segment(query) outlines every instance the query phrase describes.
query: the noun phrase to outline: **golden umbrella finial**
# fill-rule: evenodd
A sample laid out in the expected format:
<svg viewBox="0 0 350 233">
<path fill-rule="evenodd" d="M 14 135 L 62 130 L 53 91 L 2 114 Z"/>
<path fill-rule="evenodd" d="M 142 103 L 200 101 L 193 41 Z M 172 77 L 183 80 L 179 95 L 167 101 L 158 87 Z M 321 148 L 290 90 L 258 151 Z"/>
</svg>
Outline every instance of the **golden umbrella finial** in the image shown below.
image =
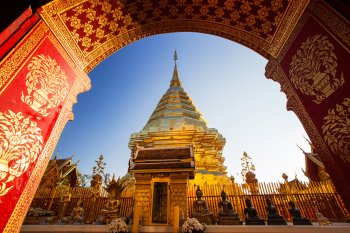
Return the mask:
<svg viewBox="0 0 350 233">
<path fill-rule="evenodd" d="M 177 52 L 175 49 L 174 56 L 174 58 L 175 64 L 178 59 Z"/>
<path fill-rule="evenodd" d="M 182 86 L 181 82 L 179 78 L 179 75 L 177 69 L 177 65 L 176 61 L 178 60 L 177 51 L 175 50 L 174 54 L 175 68 L 174 66 L 173 78 L 172 78 L 170 86 L 173 87 L 173 86 L 177 86 L 181 87 Z"/>
</svg>

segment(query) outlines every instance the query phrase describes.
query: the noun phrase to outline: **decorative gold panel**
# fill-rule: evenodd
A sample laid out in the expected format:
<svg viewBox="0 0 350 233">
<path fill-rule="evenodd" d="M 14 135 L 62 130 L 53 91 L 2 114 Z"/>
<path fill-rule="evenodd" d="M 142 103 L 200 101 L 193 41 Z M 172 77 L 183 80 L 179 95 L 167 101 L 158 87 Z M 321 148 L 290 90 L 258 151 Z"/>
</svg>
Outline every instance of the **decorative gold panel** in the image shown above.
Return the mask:
<svg viewBox="0 0 350 233">
<path fill-rule="evenodd" d="M 308 0 L 295 0 L 291 1 L 285 0 L 243 0 L 239 1 L 231 0 L 211 0 L 207 1 L 197 0 L 181 0 L 177 1 L 165 0 L 156 1 L 148 0 L 137 0 L 133 1 L 119 0 L 114 1 L 102 0 L 61 0 L 49 3 L 39 11 L 44 20 L 74 59 L 80 68 L 89 71 L 102 60 L 115 51 L 128 44 L 143 37 L 162 33 L 182 31 L 201 32 L 220 36 L 235 41 L 251 48 L 265 57 L 276 56 L 287 38 L 296 21 L 307 5 Z"/>
</svg>

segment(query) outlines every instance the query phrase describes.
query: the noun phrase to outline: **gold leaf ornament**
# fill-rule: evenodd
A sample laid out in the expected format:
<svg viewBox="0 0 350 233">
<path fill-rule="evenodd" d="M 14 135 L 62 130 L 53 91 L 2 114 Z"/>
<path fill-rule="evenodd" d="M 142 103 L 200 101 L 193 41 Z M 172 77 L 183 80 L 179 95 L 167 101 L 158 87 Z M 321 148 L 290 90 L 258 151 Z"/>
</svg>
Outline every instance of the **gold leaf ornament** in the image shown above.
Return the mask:
<svg viewBox="0 0 350 233">
<path fill-rule="evenodd" d="M 68 92 L 68 79 L 65 73 L 57 63 L 55 59 L 53 59 L 49 56 L 41 54 L 32 58 L 32 59 L 28 66 L 28 72 L 26 77 L 26 81 L 27 93 L 22 92 L 21 98 L 23 102 L 27 104 L 34 110 L 44 116 L 48 116 L 52 108 L 56 108 L 65 98 Z"/>
<path fill-rule="evenodd" d="M 295 88 L 299 90 L 305 95 L 312 96 L 315 103 L 319 104 L 325 100 L 329 96 L 336 91 L 339 87 L 343 85 L 345 81 L 342 72 L 339 78 L 337 75 L 337 66 L 338 68 L 337 58 L 334 52 L 334 46 L 326 36 L 318 34 L 317 35 L 307 38 L 307 40 L 301 44 L 300 48 L 292 58 L 290 65 L 290 75 L 291 81 Z"/>
<path fill-rule="evenodd" d="M 29 117 L 25 118 L 21 112 L 15 113 L 10 110 L 4 112 L 0 112 L 0 197 L 5 195 L 14 186 L 8 184 L 16 178 L 21 176 L 27 170 L 31 163 L 35 162 L 42 149 L 43 141 L 41 128 L 37 127 L 37 122 L 31 121 Z"/>
<path fill-rule="evenodd" d="M 331 149 L 334 154 L 339 154 L 344 163 L 350 164 L 350 98 L 345 98 L 341 104 L 337 104 L 335 108 L 329 109 L 327 116 L 323 120 L 324 122 L 322 126 L 322 130 L 323 136 L 326 142 Z"/>
</svg>

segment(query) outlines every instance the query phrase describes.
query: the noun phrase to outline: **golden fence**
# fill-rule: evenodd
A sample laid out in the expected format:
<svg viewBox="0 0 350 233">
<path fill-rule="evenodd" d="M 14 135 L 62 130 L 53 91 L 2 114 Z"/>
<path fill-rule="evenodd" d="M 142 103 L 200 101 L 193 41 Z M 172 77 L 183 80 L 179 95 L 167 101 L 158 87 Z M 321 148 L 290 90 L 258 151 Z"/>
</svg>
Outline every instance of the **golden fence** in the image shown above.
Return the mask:
<svg viewBox="0 0 350 233">
<path fill-rule="evenodd" d="M 93 219 L 96 219 L 102 209 L 106 206 L 108 199 L 108 194 L 105 190 L 101 189 L 101 197 L 97 200 L 96 209 L 94 209 L 98 211 L 93 211 L 89 209 L 91 200 L 92 188 L 88 187 L 74 187 L 68 189 L 71 194 L 71 199 L 67 206 L 65 210 L 65 215 L 72 213 L 73 209 L 77 204 L 77 202 L 81 199 L 83 203 L 83 207 L 85 211 L 85 217 L 91 217 L 91 214 Z M 44 189 L 42 190 L 37 190 L 34 198 L 31 204 L 31 207 L 35 208 L 39 207 L 48 210 L 54 211 L 55 213 L 59 213 L 60 208 L 61 204 L 61 197 L 63 193 L 64 189 L 57 188 L 53 190 Z M 134 188 L 126 188 L 122 193 L 122 197 L 120 201 L 120 211 L 119 216 L 125 217 L 129 215 L 132 208 L 134 204 Z"/>
<path fill-rule="evenodd" d="M 260 217 L 267 218 L 266 209 L 266 198 L 270 197 L 271 201 L 278 211 L 287 221 L 291 221 L 291 217 L 288 211 L 289 208 L 288 201 L 293 200 L 303 216 L 317 222 L 316 211 L 320 212 L 331 221 L 336 222 L 344 222 L 350 220 L 350 215 L 331 182 L 300 182 L 295 184 L 275 183 L 258 183 L 254 189 L 244 184 L 220 185 L 206 185 L 200 187 L 203 193 L 203 197 L 206 201 L 209 209 L 217 219 L 218 213 L 218 204 L 221 199 L 221 192 L 224 188 L 228 199 L 232 204 L 235 210 L 239 215 L 241 219 L 244 219 L 243 213 L 245 206 L 245 199 L 250 198 Z M 105 191 L 101 192 L 101 196 L 98 201 L 96 211 L 89 210 L 91 198 L 91 188 L 86 188 L 77 187 L 69 189 L 72 195 L 71 200 L 66 208 L 65 215 L 70 214 L 80 198 L 83 202 L 83 206 L 86 214 L 92 214 L 95 219 L 100 214 L 100 210 L 104 208 L 108 200 L 108 195 Z M 31 206 L 35 208 L 37 207 L 52 210 L 58 213 L 61 204 L 60 199 L 63 190 L 57 189 L 55 190 L 38 190 L 32 203 Z M 134 203 L 135 187 L 129 187 L 123 190 L 121 201 L 120 212 L 120 216 L 125 217 L 129 215 Z M 196 186 L 189 186 L 188 191 L 188 210 L 189 216 L 192 216 L 192 211 L 193 203 L 196 199 Z"/>
<path fill-rule="evenodd" d="M 203 193 L 203 199 L 207 201 L 208 208 L 214 215 L 217 219 L 218 213 L 218 204 L 221 200 L 221 191 L 224 189 L 227 195 L 227 199 L 231 202 L 235 210 L 239 215 L 241 219 L 244 219 L 245 198 L 249 198 L 256 209 L 260 217 L 267 218 L 266 205 L 266 198 L 269 197 L 274 205 L 277 209 L 279 214 L 283 216 L 288 221 L 292 220 L 288 210 L 289 208 L 288 201 L 293 200 L 303 216 L 308 218 L 313 221 L 317 221 L 316 212 L 320 212 L 331 221 L 336 222 L 345 222 L 350 220 L 350 214 L 346 209 L 340 197 L 336 192 L 332 182 L 300 182 L 296 184 L 272 183 L 264 183 L 262 182 L 257 184 L 253 193 L 251 188 L 245 184 L 236 184 L 223 186 L 221 185 L 206 185 L 200 187 Z M 193 203 L 196 199 L 195 191 L 198 187 L 190 186 L 188 195 L 189 216 L 192 216 Z"/>
</svg>

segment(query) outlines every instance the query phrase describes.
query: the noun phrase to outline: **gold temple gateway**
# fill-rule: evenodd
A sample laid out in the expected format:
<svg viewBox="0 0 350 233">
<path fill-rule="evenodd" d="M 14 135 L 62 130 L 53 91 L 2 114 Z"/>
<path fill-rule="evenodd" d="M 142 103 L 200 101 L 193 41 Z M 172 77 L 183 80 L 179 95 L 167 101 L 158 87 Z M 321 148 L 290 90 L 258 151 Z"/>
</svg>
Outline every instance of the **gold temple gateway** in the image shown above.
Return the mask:
<svg viewBox="0 0 350 233">
<path fill-rule="evenodd" d="M 195 160 L 195 175 L 194 180 L 190 180 L 190 185 L 217 184 L 225 184 L 229 182 L 227 175 L 226 166 L 223 165 L 224 161 L 222 151 L 226 141 L 224 137 L 219 133 L 217 129 L 207 127 L 207 124 L 191 98 L 183 88 L 179 76 L 176 63 L 177 59 L 176 50 L 174 55 L 175 65 L 172 78 L 168 89 L 161 99 L 144 127 L 140 132 L 132 134 L 129 143 L 129 147 L 134 154 L 138 148 L 169 148 L 192 147 Z"/>
</svg>

